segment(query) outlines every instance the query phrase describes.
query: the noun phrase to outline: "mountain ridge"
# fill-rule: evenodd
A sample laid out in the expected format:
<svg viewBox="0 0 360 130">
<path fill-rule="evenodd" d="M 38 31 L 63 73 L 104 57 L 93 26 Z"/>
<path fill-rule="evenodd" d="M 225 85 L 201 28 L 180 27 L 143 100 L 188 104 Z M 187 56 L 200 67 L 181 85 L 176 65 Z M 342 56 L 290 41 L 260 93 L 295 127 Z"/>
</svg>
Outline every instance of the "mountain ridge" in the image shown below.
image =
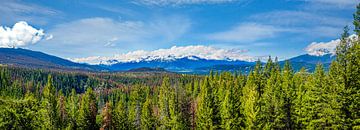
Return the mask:
<svg viewBox="0 0 360 130">
<path fill-rule="evenodd" d="M 217 71 L 242 71 L 246 73 L 253 69 L 253 66 L 257 63 L 253 62 L 245 61 L 228 59 L 220 60 L 216 60 L 206 59 L 195 56 L 190 56 L 179 58 L 175 58 L 170 56 L 166 59 L 156 58 L 151 58 L 147 57 L 142 60 L 127 62 L 111 61 L 115 63 L 110 65 L 106 64 L 92 65 L 74 62 L 58 57 L 46 54 L 42 52 L 34 51 L 26 49 L 16 48 L 0 48 L 0 64 L 4 64 L 34 68 L 64 69 L 82 70 L 89 71 L 125 71 L 134 70 L 142 68 L 161 68 L 167 71 L 174 72 L 182 73 L 199 74 L 207 74 L 210 70 Z M 303 66 L 309 71 L 313 71 L 317 63 L 322 63 L 326 70 L 330 64 L 336 57 L 330 54 L 319 56 L 304 54 L 291 58 L 287 59 L 292 65 L 295 71 L 300 70 Z M 284 65 L 285 61 L 279 61 L 280 65 Z M 152 70 L 150 69 L 143 69 L 146 70 Z"/>
<path fill-rule="evenodd" d="M 0 64 L 4 64 L 18 66 L 22 67 L 37 68 L 61 69 L 85 70 L 90 71 L 99 71 L 108 70 L 105 68 L 103 68 L 99 66 L 90 65 L 86 64 L 76 63 L 62 58 L 47 54 L 42 52 L 19 48 L 0 48 Z"/>
</svg>

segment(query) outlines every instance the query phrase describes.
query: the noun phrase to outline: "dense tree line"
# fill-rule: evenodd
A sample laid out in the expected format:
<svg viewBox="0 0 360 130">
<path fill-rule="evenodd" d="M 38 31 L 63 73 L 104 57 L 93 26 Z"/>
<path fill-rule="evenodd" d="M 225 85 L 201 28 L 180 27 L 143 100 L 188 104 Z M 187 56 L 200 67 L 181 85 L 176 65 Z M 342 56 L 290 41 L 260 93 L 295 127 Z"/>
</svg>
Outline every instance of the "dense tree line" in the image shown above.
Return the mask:
<svg viewBox="0 0 360 130">
<path fill-rule="evenodd" d="M 112 82 L 118 83 L 123 80 L 119 77 L 114 80 L 103 80 L 112 78 L 93 78 L 97 77 L 107 77 L 107 75 L 96 76 L 83 74 L 45 73 L 32 70 L 14 69 L 4 67 L 0 68 L 0 129 L 82 129 L 87 130 L 100 129 L 360 129 L 360 40 L 356 38 L 360 36 L 360 4 L 354 16 L 354 24 L 357 37 L 353 38 L 349 38 L 349 28 L 345 27 L 341 38 L 341 42 L 336 49 L 336 60 L 332 62 L 329 71 L 325 71 L 321 64 L 317 65 L 315 72 L 310 73 L 303 69 L 298 72 L 294 72 L 289 62 L 282 67 L 270 58 L 264 65 L 259 62 L 249 74 L 223 72 L 223 73 L 212 72 L 207 76 L 174 75 L 162 76 L 145 80 L 136 79 L 137 82 L 120 86 L 114 86 Z M 150 84 L 152 81 L 161 83 Z"/>
</svg>

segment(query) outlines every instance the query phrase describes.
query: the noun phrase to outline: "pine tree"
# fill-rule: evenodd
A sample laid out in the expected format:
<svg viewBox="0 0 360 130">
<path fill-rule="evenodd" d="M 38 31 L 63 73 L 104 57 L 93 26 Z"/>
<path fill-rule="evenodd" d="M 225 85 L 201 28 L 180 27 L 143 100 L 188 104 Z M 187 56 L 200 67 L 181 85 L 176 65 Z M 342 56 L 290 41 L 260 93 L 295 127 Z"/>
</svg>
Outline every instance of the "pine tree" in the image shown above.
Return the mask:
<svg viewBox="0 0 360 130">
<path fill-rule="evenodd" d="M 236 118 L 233 117 L 235 113 L 233 112 L 234 108 L 232 102 L 233 104 L 231 93 L 232 95 L 231 90 L 226 90 L 224 99 L 221 104 L 220 114 L 221 116 L 221 128 L 229 130 L 234 129 L 234 122 Z"/>
<path fill-rule="evenodd" d="M 45 122 L 46 127 L 49 128 L 53 129 L 58 128 L 59 121 L 58 120 L 58 115 L 56 95 L 56 91 L 53 85 L 52 86 L 53 81 L 51 80 L 53 80 L 51 74 L 50 76 L 49 74 L 47 83 L 43 90 L 42 109 L 43 107 L 44 112 L 43 112 L 45 120 L 49 122 Z"/>
<path fill-rule="evenodd" d="M 130 91 L 128 106 L 128 114 L 129 128 L 132 129 L 138 129 L 140 127 L 141 123 L 140 119 L 141 113 L 141 97 L 140 86 L 138 85 L 134 86 L 133 87 L 131 93 Z"/>
<path fill-rule="evenodd" d="M 160 126 L 161 129 L 166 129 L 170 127 L 169 124 L 170 120 L 169 103 L 170 82 L 168 77 L 165 77 L 163 80 L 161 87 L 159 88 L 160 90 L 159 95 L 159 99 L 158 104 L 159 102 L 159 112 L 160 116 L 159 121 L 161 123 Z"/>
<path fill-rule="evenodd" d="M 105 130 L 109 130 L 113 128 L 112 121 L 113 123 L 112 118 L 112 105 L 108 102 L 107 102 L 104 107 L 102 111 L 102 125 L 101 129 L 102 128 Z"/>
<path fill-rule="evenodd" d="M 294 106 L 293 102 L 295 95 L 295 91 L 293 82 L 292 77 L 293 79 L 293 71 L 289 62 L 287 61 L 286 60 L 282 74 L 282 83 L 281 87 L 282 93 L 283 94 L 281 97 L 283 100 L 284 105 L 280 107 L 283 107 L 281 108 L 284 115 L 283 123 L 285 124 L 285 128 L 288 129 L 292 129 L 294 128 L 293 119 L 294 115 L 294 111 L 293 106 Z"/>
<path fill-rule="evenodd" d="M 338 78 L 341 79 L 341 85 L 344 85 L 344 90 L 341 95 L 342 99 L 342 106 L 343 106 L 342 110 L 345 115 L 345 120 L 347 128 L 360 128 L 360 103 L 358 102 L 360 99 L 360 94 L 358 93 L 360 90 L 360 81 L 359 83 L 360 75 L 360 68 L 359 70 L 360 62 L 360 43 L 359 38 L 353 38 L 349 38 L 349 34 L 348 32 L 349 30 L 346 26 L 342 35 L 341 41 L 336 50 L 337 57 L 336 60 L 340 67 L 337 67 L 340 69 Z M 354 23 L 353 21 L 355 27 L 354 31 L 355 31 L 358 37 L 360 36 L 360 30 L 359 32 L 360 26 L 360 4 L 359 4 L 356 11 L 354 15 Z"/>
<path fill-rule="evenodd" d="M 114 125 L 114 129 L 120 129 L 118 130 L 122 129 L 121 130 L 129 128 L 127 113 L 127 110 L 125 100 L 125 95 L 123 95 L 116 105 L 117 105 L 115 109 L 114 109 L 112 114 L 113 116 L 113 121 L 112 119 L 113 123 L 112 124 Z"/>
<path fill-rule="evenodd" d="M 354 31 L 359 37 L 360 35 L 360 3 L 359 3 L 356 8 L 357 9 L 353 16 L 354 18 L 353 24 L 355 27 Z"/>
<path fill-rule="evenodd" d="M 96 96 L 92 89 L 92 88 L 89 87 L 81 98 L 81 104 L 79 109 L 78 124 L 79 128 L 82 129 L 92 130 L 98 128 L 96 124 L 97 106 L 96 100 Z"/>
<path fill-rule="evenodd" d="M 309 77 L 307 73 L 305 68 L 303 66 L 300 71 L 295 74 L 293 79 L 296 86 L 296 95 L 294 98 L 294 107 L 293 105 L 294 111 L 294 117 L 295 117 L 294 121 L 295 129 L 304 129 L 306 128 L 305 124 L 307 124 L 306 119 L 308 117 L 306 114 L 306 106 L 307 108 L 306 99 L 306 93 L 307 93 L 309 89 L 306 86 L 306 82 L 310 80 L 308 80 Z"/>
<path fill-rule="evenodd" d="M 78 114 L 79 116 L 78 111 L 78 107 L 79 109 L 78 102 L 79 104 L 78 98 L 76 94 L 76 93 L 75 89 L 72 89 L 72 90 L 67 102 L 68 106 L 67 104 L 68 114 L 68 123 L 69 121 L 67 128 L 68 129 L 74 129 L 78 127 L 77 120 Z"/>
<path fill-rule="evenodd" d="M 153 116 L 153 112 L 152 101 L 151 97 L 148 92 L 148 95 L 145 102 L 143 103 L 141 115 L 141 128 L 146 130 L 151 129 L 155 129 L 155 120 Z"/>
<path fill-rule="evenodd" d="M 211 87 L 209 81 L 208 82 L 209 78 L 207 77 L 206 77 L 202 85 L 201 84 L 200 93 L 198 99 L 196 115 L 196 127 L 199 129 L 215 129 L 215 127 L 213 123 L 213 97 Z"/>
<path fill-rule="evenodd" d="M 168 101 L 169 107 L 169 116 L 170 114 L 169 126 L 171 126 L 171 129 L 184 129 L 185 127 L 182 120 L 182 114 L 179 107 L 180 104 L 179 104 L 175 90 L 176 89 L 171 89 L 169 96 L 169 103 Z"/>
<path fill-rule="evenodd" d="M 59 112 L 57 112 L 59 119 L 59 123 L 58 127 L 61 128 L 65 128 L 67 124 L 68 120 L 68 115 L 65 104 L 66 100 L 66 99 L 63 94 L 62 91 L 63 90 L 60 90 L 58 95 L 57 108 L 56 110 Z"/>
<path fill-rule="evenodd" d="M 279 99 L 277 94 L 280 93 L 278 88 L 280 88 L 281 82 L 279 79 L 280 79 L 280 74 L 279 70 L 275 69 L 271 69 L 266 71 L 272 71 L 267 75 L 271 76 L 267 79 L 267 82 L 264 89 L 264 92 L 260 100 L 261 104 L 263 104 L 262 108 L 259 112 L 260 117 L 259 122 L 259 127 L 261 128 L 270 129 L 274 129 L 278 123 L 279 122 L 275 122 L 276 118 L 276 111 L 278 107 Z M 270 65 L 267 65 L 267 68 L 274 68 Z M 268 63 L 266 64 L 270 64 L 272 63 Z"/>
<path fill-rule="evenodd" d="M 245 129 L 256 129 L 258 119 L 257 119 L 259 111 L 258 101 L 259 95 L 258 97 L 258 92 L 256 86 L 256 84 L 253 71 L 251 72 L 248 77 L 245 87 L 243 89 L 242 94 L 243 92 L 242 101 L 242 105 L 243 113 L 244 117 Z"/>
</svg>

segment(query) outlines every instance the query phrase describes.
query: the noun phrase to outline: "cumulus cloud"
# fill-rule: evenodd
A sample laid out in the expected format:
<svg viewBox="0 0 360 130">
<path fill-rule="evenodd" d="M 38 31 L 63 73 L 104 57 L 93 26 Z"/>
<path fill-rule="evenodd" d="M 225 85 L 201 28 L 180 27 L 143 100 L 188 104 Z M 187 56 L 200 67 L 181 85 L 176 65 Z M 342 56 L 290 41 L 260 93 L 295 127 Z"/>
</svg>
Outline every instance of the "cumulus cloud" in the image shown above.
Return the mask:
<svg viewBox="0 0 360 130">
<path fill-rule="evenodd" d="M 183 5 L 200 4 L 219 4 L 228 3 L 244 1 L 245 0 L 137 0 L 133 3 L 140 4 L 148 5 L 163 6 L 170 5 L 174 6 L 179 5 Z"/>
<path fill-rule="evenodd" d="M 196 61 L 196 57 L 204 59 L 221 60 L 236 60 L 253 61 L 257 59 L 251 56 L 245 55 L 246 50 L 234 49 L 225 49 L 217 48 L 209 46 L 197 45 L 191 45 L 189 46 L 174 46 L 168 49 L 160 49 L 151 51 L 139 50 L 107 57 L 94 56 L 90 57 L 69 59 L 76 62 L 93 64 L 97 64 L 101 63 L 105 64 L 110 63 L 106 61 L 113 61 L 115 60 L 119 62 L 138 62 L 143 60 L 148 61 L 157 59 L 164 60 L 171 60 L 180 58 L 189 57 Z"/>
<path fill-rule="evenodd" d="M 237 26 L 233 27 L 232 29 L 207 35 L 207 38 L 211 40 L 223 41 L 228 42 L 253 42 L 264 39 L 274 37 L 277 33 L 282 32 L 287 30 L 268 25 L 265 25 L 257 23 L 251 23 L 253 22 L 249 23 L 242 23 Z"/>
<path fill-rule="evenodd" d="M 325 54 L 330 54 L 335 55 L 335 51 L 336 47 L 340 42 L 340 39 L 335 39 L 337 40 L 332 40 L 328 42 L 313 42 L 304 49 L 309 55 L 320 56 L 327 55 Z M 354 34 L 349 37 L 352 38 L 356 37 L 356 35 Z"/>
<path fill-rule="evenodd" d="M 51 35 L 47 37 L 42 29 L 37 29 L 29 25 L 24 21 L 20 21 L 20 22 L 15 23 L 13 27 L 11 27 L 13 28 L 0 26 L 0 47 L 8 48 L 15 47 L 20 47 L 25 46 L 31 44 L 35 44 L 44 38 L 47 39 L 51 39 L 52 37 Z"/>
</svg>

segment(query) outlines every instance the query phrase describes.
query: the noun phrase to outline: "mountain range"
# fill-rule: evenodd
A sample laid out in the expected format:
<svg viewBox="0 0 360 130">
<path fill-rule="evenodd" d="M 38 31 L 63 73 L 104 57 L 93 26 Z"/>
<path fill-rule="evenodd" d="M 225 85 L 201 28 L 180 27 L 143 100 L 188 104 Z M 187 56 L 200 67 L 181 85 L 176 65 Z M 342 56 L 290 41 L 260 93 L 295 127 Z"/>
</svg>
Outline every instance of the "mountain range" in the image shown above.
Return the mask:
<svg viewBox="0 0 360 130">
<path fill-rule="evenodd" d="M 256 63 L 251 61 L 231 60 L 232 59 L 218 60 L 205 59 L 195 56 L 190 56 L 179 58 L 174 58 L 170 57 L 166 59 L 155 58 L 153 57 L 148 58 L 137 61 L 125 62 L 119 62 L 115 60 L 107 61 L 107 64 L 90 65 L 83 63 L 76 63 L 69 60 L 64 59 L 54 56 L 43 53 L 26 49 L 16 48 L 0 48 L 0 64 L 14 66 L 33 68 L 68 70 L 91 71 L 109 71 L 107 72 L 116 71 L 155 71 L 166 71 L 182 73 L 197 74 L 207 74 L 210 70 L 217 71 L 232 71 L 230 72 L 239 71 L 246 73 L 250 71 Z M 331 61 L 336 58 L 330 54 L 319 56 L 315 56 L 307 54 L 298 56 L 288 59 L 296 71 L 304 67 L 309 71 L 313 71 L 317 63 L 323 63 L 325 70 L 330 65 Z M 284 65 L 285 61 L 279 61 L 280 65 Z"/>
</svg>

